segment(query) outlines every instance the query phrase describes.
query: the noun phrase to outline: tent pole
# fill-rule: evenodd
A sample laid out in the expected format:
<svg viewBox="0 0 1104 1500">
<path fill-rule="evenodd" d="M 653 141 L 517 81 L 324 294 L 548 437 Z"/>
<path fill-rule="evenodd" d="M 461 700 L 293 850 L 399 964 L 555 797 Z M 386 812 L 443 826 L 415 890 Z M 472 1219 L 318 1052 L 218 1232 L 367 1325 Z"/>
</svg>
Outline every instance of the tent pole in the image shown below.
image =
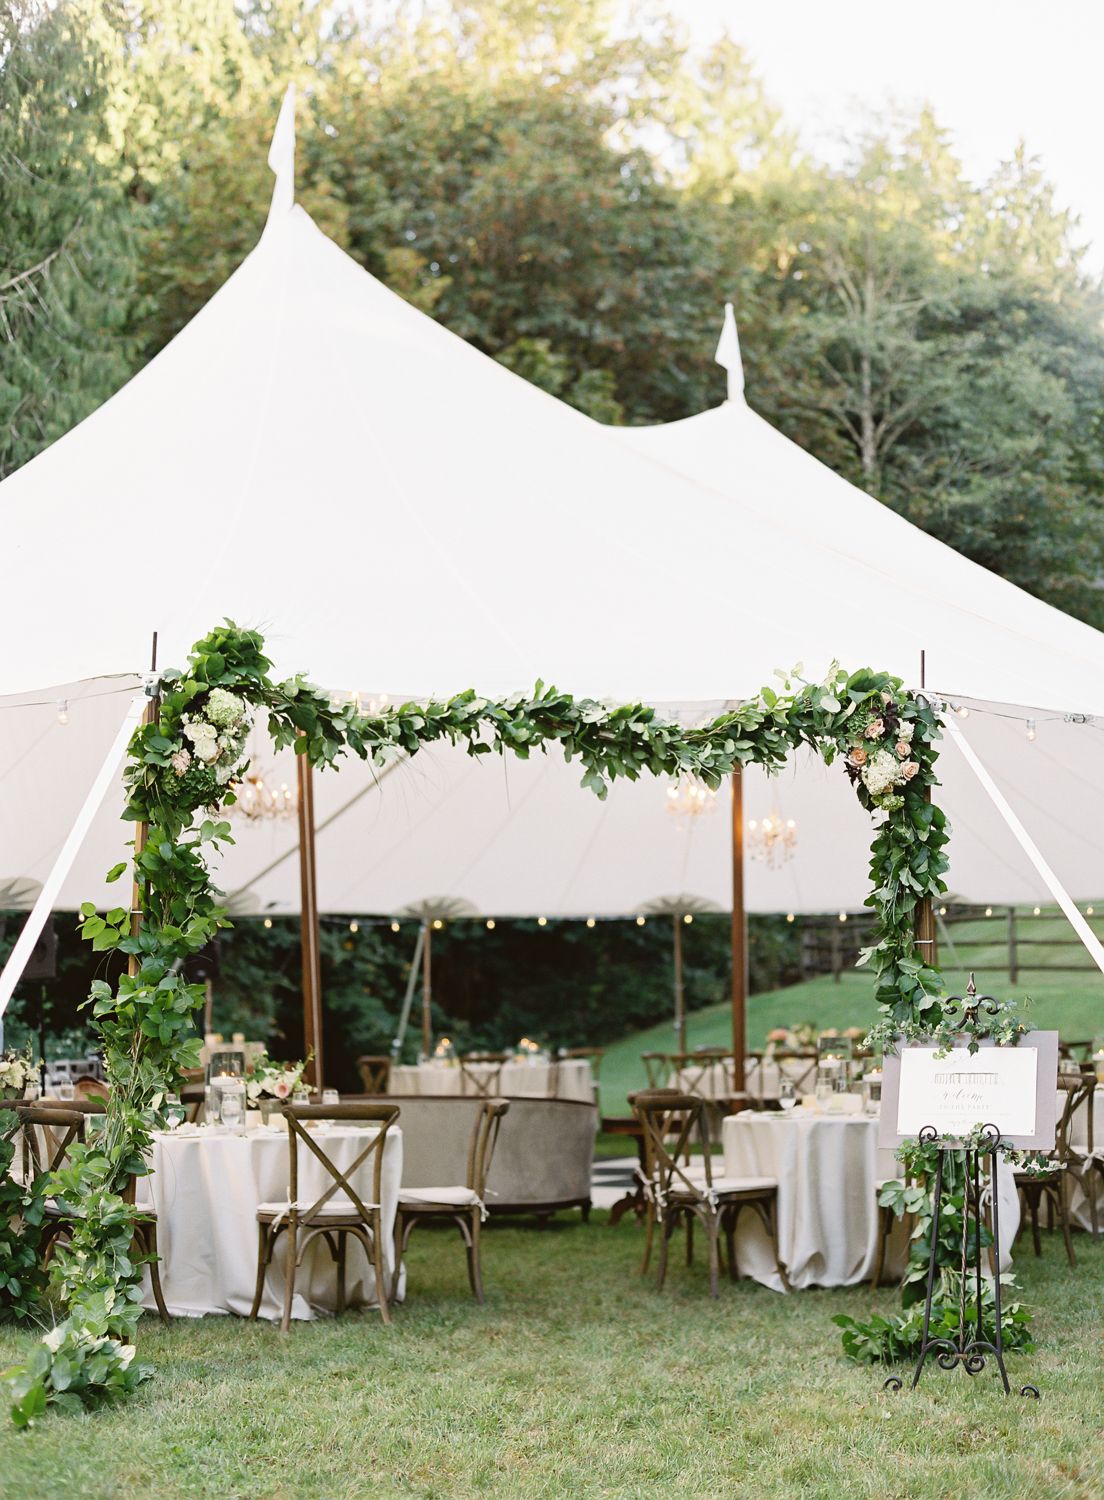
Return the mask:
<svg viewBox="0 0 1104 1500">
<path fill-rule="evenodd" d="M 674 1010 L 677 1050 L 681 1053 L 686 1053 L 686 1025 L 684 1001 L 682 933 L 682 921 L 680 913 L 676 911 L 672 914 L 673 930 L 674 990 Z"/>
<path fill-rule="evenodd" d="M 935 921 L 931 897 L 926 895 L 921 901 L 917 909 L 915 924 L 915 939 L 918 956 L 928 967 L 937 968 L 938 958 Z M 926 650 L 922 649 L 920 653 L 920 685 L 922 693 L 926 688 Z M 930 806 L 932 801 L 931 788 L 925 788 L 925 801 Z"/>
<path fill-rule="evenodd" d="M 431 1014 L 432 992 L 431 957 L 431 941 L 432 923 L 427 914 L 424 928 L 422 1004 L 422 1057 L 428 1060 L 432 1052 L 432 1031 Z"/>
<path fill-rule="evenodd" d="M 132 884 L 132 897 L 130 919 L 130 935 L 135 938 L 140 930 L 142 921 L 141 902 L 141 892 L 137 872 L 137 865 L 148 839 L 149 823 L 144 820 L 136 823 L 134 842 L 134 862 L 135 872 Z M 139 728 L 158 723 L 161 697 L 156 694 L 148 699 L 142 714 Z M 141 962 L 139 955 L 131 954 L 128 960 L 128 975 L 132 977 L 138 974 Z M 151 672 L 156 672 L 157 662 L 158 632 L 154 631 L 152 638 L 151 661 Z"/>
<path fill-rule="evenodd" d="M 426 932 L 427 923 L 423 921 L 419 926 L 414 952 L 408 976 L 400 1018 L 395 1037 L 391 1044 L 392 1059 L 397 1062 L 401 1055 L 411 1009 Z"/>
<path fill-rule="evenodd" d="M 320 954 L 320 934 L 317 898 L 313 788 L 313 768 L 307 753 L 297 755 L 298 807 L 301 903 L 301 939 L 305 1050 L 308 1055 L 313 1051 L 313 1058 L 306 1075 L 316 1090 L 324 1088 L 324 1070 Z"/>
<path fill-rule="evenodd" d="M 731 983 L 733 1052 L 733 1091 L 740 1097 L 745 1089 L 746 1014 L 748 979 L 747 931 L 744 886 L 744 826 L 742 769 L 738 768 L 732 774 L 731 816 L 732 885 L 731 951 L 732 967 Z M 742 1099 L 736 1098 L 733 1108 L 738 1111 L 742 1106 Z"/>
</svg>

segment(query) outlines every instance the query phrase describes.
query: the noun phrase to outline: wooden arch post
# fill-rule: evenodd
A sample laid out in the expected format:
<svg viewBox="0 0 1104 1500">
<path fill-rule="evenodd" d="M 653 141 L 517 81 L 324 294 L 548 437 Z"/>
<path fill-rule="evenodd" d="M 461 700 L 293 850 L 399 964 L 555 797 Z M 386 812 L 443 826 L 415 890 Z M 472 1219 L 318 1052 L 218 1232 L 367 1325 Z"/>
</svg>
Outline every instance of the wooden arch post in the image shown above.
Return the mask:
<svg viewBox="0 0 1104 1500">
<path fill-rule="evenodd" d="M 744 822 L 742 770 L 738 768 L 732 773 L 731 788 L 732 910 L 731 921 L 731 971 L 733 1086 L 736 1095 L 743 1095 L 745 1088 L 746 1020 L 748 977 L 747 930 L 744 884 Z M 738 1099 L 734 1102 L 734 1109 L 742 1108 L 742 1101 Z"/>
<path fill-rule="evenodd" d="M 324 1088 L 324 1061 L 319 924 L 315 854 L 315 822 L 313 796 L 313 768 L 307 753 L 297 755 L 298 813 L 301 903 L 301 944 L 305 1050 L 308 1055 L 313 1051 L 313 1058 L 306 1071 L 306 1075 L 316 1091 Z"/>
<path fill-rule="evenodd" d="M 933 904 L 930 896 L 926 896 L 921 899 L 916 912 L 915 935 L 919 958 L 929 967 L 936 968 L 938 963 L 937 936 Z M 922 649 L 920 653 L 920 687 L 922 693 L 926 688 L 926 651 Z M 931 786 L 925 789 L 925 800 L 930 807 L 932 801 Z"/>
</svg>

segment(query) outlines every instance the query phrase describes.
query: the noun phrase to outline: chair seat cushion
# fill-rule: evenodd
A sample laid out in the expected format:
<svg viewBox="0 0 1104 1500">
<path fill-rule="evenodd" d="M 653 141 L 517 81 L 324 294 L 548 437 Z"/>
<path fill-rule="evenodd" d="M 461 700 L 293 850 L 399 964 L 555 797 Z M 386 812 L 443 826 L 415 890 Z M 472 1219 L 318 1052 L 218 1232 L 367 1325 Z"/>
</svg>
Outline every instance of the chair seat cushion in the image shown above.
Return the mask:
<svg viewBox="0 0 1104 1500">
<path fill-rule="evenodd" d="M 312 1214 L 312 1220 L 343 1218 L 361 1222 L 362 1217 L 358 1208 L 348 1196 L 341 1194 L 336 1194 Z M 263 1202 L 257 1206 L 257 1217 L 265 1219 L 287 1218 L 290 1208 L 294 1208 L 304 1215 L 314 1207 L 314 1200 L 298 1200 L 294 1204 L 278 1201 Z M 370 1210 L 377 1206 L 365 1201 L 365 1207 Z"/>
<path fill-rule="evenodd" d="M 772 1178 L 751 1176 L 745 1177 L 714 1176 L 711 1186 L 712 1193 L 719 1195 L 748 1192 L 763 1193 L 774 1191 L 777 1187 L 777 1180 Z M 707 1189 L 703 1176 L 699 1182 L 695 1180 L 695 1185 L 700 1187 L 703 1193 Z M 678 1190 L 677 1183 L 672 1183 L 672 1193 L 677 1195 Z"/>
<path fill-rule="evenodd" d="M 478 1197 L 473 1189 L 463 1186 L 433 1187 L 401 1190 L 399 1197 L 399 1208 L 414 1208 L 430 1206 L 461 1208 L 476 1207 L 479 1203 Z"/>
</svg>

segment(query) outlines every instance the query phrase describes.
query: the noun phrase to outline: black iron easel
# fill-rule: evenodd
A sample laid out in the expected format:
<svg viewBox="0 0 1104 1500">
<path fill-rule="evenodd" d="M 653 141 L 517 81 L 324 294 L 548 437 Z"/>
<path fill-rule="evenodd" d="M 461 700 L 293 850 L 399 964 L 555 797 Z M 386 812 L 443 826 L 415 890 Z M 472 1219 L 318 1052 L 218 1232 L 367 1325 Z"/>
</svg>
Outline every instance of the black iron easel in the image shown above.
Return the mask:
<svg viewBox="0 0 1104 1500">
<path fill-rule="evenodd" d="M 918 1137 L 920 1144 L 936 1144 L 938 1151 L 934 1181 L 933 1217 L 930 1233 L 931 1242 L 924 1311 L 922 1344 L 909 1388 L 915 1389 L 930 1354 L 941 1368 L 949 1370 L 961 1365 L 971 1377 L 983 1371 L 990 1356 L 994 1361 L 1006 1394 L 1012 1393 L 1004 1360 L 999 1262 L 1000 1252 L 997 1153 L 1002 1137 L 996 1125 L 984 1124 L 969 1143 L 942 1142 L 934 1126 L 923 1126 Z M 964 1152 L 964 1194 L 959 1272 L 959 1319 L 956 1337 L 930 1337 L 930 1323 L 937 1267 L 943 1179 L 944 1152 L 957 1149 Z M 982 1218 L 983 1164 L 988 1159 L 994 1262 L 993 1282 L 995 1327 L 993 1340 L 985 1337 L 981 1233 Z M 894 1374 L 883 1383 L 883 1390 L 902 1390 L 903 1380 Z M 1020 1388 L 1020 1394 L 1040 1398 L 1038 1387 L 1027 1383 Z M 969 1263 L 971 1216 L 973 1223 L 973 1267 Z M 970 1309 L 968 1289 L 972 1278 L 974 1307 Z"/>
</svg>

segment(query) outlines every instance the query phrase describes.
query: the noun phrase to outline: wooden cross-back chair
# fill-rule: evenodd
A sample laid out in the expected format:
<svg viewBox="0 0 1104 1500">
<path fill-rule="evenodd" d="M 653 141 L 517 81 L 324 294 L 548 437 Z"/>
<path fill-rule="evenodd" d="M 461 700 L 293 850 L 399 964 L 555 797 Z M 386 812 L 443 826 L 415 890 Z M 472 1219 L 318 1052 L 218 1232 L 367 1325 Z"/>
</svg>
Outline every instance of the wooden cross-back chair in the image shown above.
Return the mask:
<svg viewBox="0 0 1104 1500">
<path fill-rule="evenodd" d="M 1093 1041 L 1088 1041 L 1059 1039 L 1059 1057 L 1071 1059 L 1081 1064 L 1090 1063 L 1093 1053 Z"/>
<path fill-rule="evenodd" d="M 35 1103 L 18 1103 L 14 1106 L 17 1119 L 19 1165 L 22 1182 L 29 1185 L 39 1174 L 56 1172 L 65 1165 L 71 1146 L 83 1138 L 85 1119 L 84 1111 L 62 1107 L 48 1108 Z"/>
<path fill-rule="evenodd" d="M 388 1131 L 400 1116 L 399 1106 L 357 1102 L 332 1105 L 280 1106 L 288 1128 L 289 1158 L 288 1202 L 264 1202 L 257 1208 L 258 1260 L 255 1294 L 249 1317 L 256 1319 L 263 1295 L 267 1270 L 281 1233 L 287 1236 L 284 1297 L 281 1330 L 289 1331 L 296 1276 L 310 1243 L 323 1237 L 337 1266 L 337 1314 L 344 1312 L 347 1242 L 350 1235 L 363 1245 L 374 1270 L 376 1290 L 382 1321 L 391 1323 L 384 1259 L 381 1194 L 383 1158 Z M 304 1127 L 305 1121 L 348 1121 L 377 1127 L 364 1131 L 365 1145 L 348 1168 L 340 1169 Z M 303 1148 L 321 1164 L 330 1182 L 313 1202 L 299 1199 L 299 1153 Z M 366 1202 L 351 1181 L 355 1173 L 371 1159 L 372 1178 L 370 1200 Z"/>
<path fill-rule="evenodd" d="M 37 1128 L 46 1142 L 53 1136 L 58 1148 L 48 1170 L 55 1171 L 64 1165 L 71 1145 L 86 1140 L 91 1119 L 105 1115 L 106 1105 L 98 1098 L 79 1098 L 72 1101 L 43 1101 L 21 1111 L 31 1129 L 24 1132 L 25 1138 L 35 1138 Z M 167 1326 L 171 1321 L 164 1298 L 160 1275 L 156 1212 L 151 1205 L 141 1205 L 133 1221 L 132 1255 L 149 1265 L 151 1289 L 160 1320 Z M 49 1261 L 56 1240 L 68 1234 L 71 1221 L 79 1215 L 79 1206 L 65 1203 L 62 1199 L 49 1199 L 45 1208 L 45 1226 L 42 1242 L 44 1259 Z M 123 1201 L 134 1207 L 136 1197 L 136 1177 L 129 1177 L 121 1194 Z"/>
<path fill-rule="evenodd" d="M 1069 1266 L 1075 1269 L 1076 1263 L 1069 1223 L 1069 1180 L 1078 1176 L 1080 1156 L 1072 1142 L 1073 1121 L 1078 1111 L 1087 1105 L 1096 1086 L 1095 1075 L 1086 1067 L 1078 1077 L 1059 1074 L 1057 1081 L 1059 1095 L 1065 1095 L 1056 1130 L 1056 1145 L 1047 1170 L 1042 1172 L 1015 1171 L 1015 1182 L 1024 1202 L 1026 1213 L 1020 1227 L 1021 1234 L 1030 1220 L 1034 1255 L 1041 1256 L 1039 1216 L 1041 1207 L 1045 1204 L 1050 1224 L 1056 1218 L 1062 1234 Z"/>
<path fill-rule="evenodd" d="M 659 1090 L 636 1093 L 629 1100 L 643 1128 L 650 1207 L 659 1236 L 658 1288 L 662 1288 L 666 1276 L 670 1236 L 681 1219 L 687 1227 L 687 1260 L 692 1258 L 692 1230 L 695 1219 L 704 1229 L 708 1243 L 710 1296 L 719 1296 L 720 1238 L 724 1232 L 731 1279 L 739 1276 L 735 1250 L 735 1230 L 740 1213 L 748 1206 L 759 1216 L 772 1246 L 776 1267 L 787 1291 L 790 1285 L 779 1255 L 777 1239 L 777 1182 L 766 1177 L 733 1177 L 713 1171 L 706 1104 L 698 1096 Z M 699 1162 L 689 1158 L 692 1140 L 701 1139 L 704 1152 Z"/>
<path fill-rule="evenodd" d="M 400 1195 L 395 1227 L 395 1261 L 392 1296 L 397 1288 L 402 1258 L 414 1228 L 419 1221 L 451 1220 L 456 1224 L 465 1245 L 470 1285 L 477 1302 L 482 1305 L 485 1301 L 481 1273 L 481 1228 L 485 1213 L 486 1184 L 502 1119 L 509 1110 L 510 1100 L 503 1098 L 488 1098 L 481 1101 L 469 1141 L 465 1183 L 453 1186 L 403 1189 Z"/>
<path fill-rule="evenodd" d="M 750 1107 L 760 1110 L 776 1107 L 777 1095 L 767 1095 L 765 1073 L 772 1066 L 777 1070 L 779 1082 L 786 1078 L 793 1083 L 798 1096 L 812 1092 L 815 1084 L 818 1055 L 814 1048 L 775 1049 L 771 1051 L 753 1054 L 757 1062 L 749 1071 L 747 1085 Z"/>
<path fill-rule="evenodd" d="M 388 1093 L 392 1060 L 390 1056 L 380 1055 L 364 1055 L 356 1059 L 356 1066 L 360 1076 L 364 1092 L 370 1095 L 380 1095 Z"/>
<path fill-rule="evenodd" d="M 499 1092 L 502 1068 L 511 1056 L 505 1052 L 476 1051 L 463 1054 L 459 1060 L 462 1091 L 478 1097 L 487 1098 L 496 1096 Z"/>
<path fill-rule="evenodd" d="M 735 1060 L 733 1054 L 722 1049 L 703 1049 L 695 1052 L 671 1052 L 666 1055 L 669 1075 L 667 1082 L 668 1086 L 718 1102 L 723 1102 L 738 1091 L 734 1071 Z M 712 1087 L 719 1079 L 714 1069 L 720 1070 L 721 1091 Z"/>
<path fill-rule="evenodd" d="M 664 1088 L 669 1082 L 669 1070 L 667 1054 L 659 1051 L 649 1051 L 641 1054 L 641 1058 L 650 1090 Z"/>
<path fill-rule="evenodd" d="M 600 1082 L 600 1070 L 605 1049 L 601 1047 L 574 1047 L 560 1049 L 558 1055 L 561 1060 L 590 1061 L 595 1085 Z"/>
</svg>

